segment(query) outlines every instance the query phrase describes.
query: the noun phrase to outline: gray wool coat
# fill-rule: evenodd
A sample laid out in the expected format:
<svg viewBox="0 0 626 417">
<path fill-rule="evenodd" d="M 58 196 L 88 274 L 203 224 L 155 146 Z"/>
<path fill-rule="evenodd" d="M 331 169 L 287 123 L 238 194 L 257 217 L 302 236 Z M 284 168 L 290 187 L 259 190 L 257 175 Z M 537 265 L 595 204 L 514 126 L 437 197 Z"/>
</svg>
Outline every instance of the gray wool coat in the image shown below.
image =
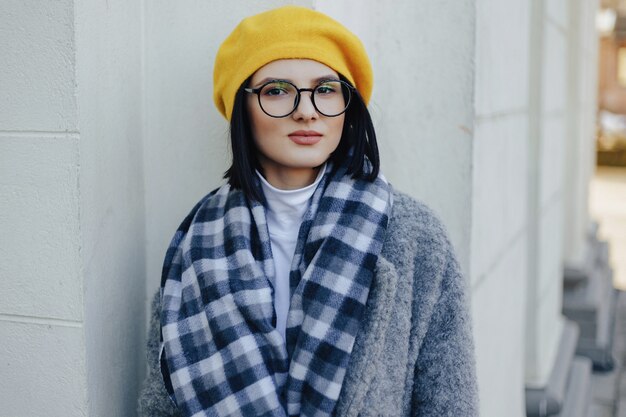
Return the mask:
<svg viewBox="0 0 626 417">
<path fill-rule="evenodd" d="M 478 416 L 477 391 L 472 333 L 468 309 L 467 287 L 444 228 L 433 212 L 424 205 L 401 193 L 395 192 L 392 215 L 366 307 L 366 313 L 356 340 L 334 416 L 376 416 L 471 417 Z M 148 344 L 149 371 L 139 401 L 139 414 L 144 417 L 179 416 L 166 393 L 159 366 L 159 325 L 160 301 L 157 292 L 152 305 L 153 313 Z"/>
</svg>

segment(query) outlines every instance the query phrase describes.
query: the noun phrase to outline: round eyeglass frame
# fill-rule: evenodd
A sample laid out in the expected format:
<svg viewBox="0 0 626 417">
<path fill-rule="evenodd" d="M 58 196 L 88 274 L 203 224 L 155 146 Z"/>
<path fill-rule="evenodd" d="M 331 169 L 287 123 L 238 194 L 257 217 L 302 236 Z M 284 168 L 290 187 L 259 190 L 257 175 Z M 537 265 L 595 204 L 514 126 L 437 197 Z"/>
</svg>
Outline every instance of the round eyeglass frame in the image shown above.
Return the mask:
<svg viewBox="0 0 626 417">
<path fill-rule="evenodd" d="M 296 85 L 289 81 L 280 79 L 273 79 L 268 81 L 256 88 L 244 88 L 244 91 L 248 93 L 256 94 L 259 106 L 264 113 L 270 117 L 275 118 L 284 118 L 290 116 L 297 108 L 301 99 L 301 92 L 311 92 L 311 101 L 316 111 L 320 114 L 327 117 L 337 117 L 344 113 L 348 108 L 351 102 L 353 92 L 357 89 L 345 81 L 337 79 L 329 79 L 320 81 L 314 88 L 298 88 Z M 260 93 L 263 88 L 268 85 L 276 82 L 287 83 L 294 87 L 296 94 L 294 101 L 294 105 L 291 111 L 284 115 L 280 116 L 272 115 L 266 111 L 261 103 L 261 97 Z M 317 106 L 315 102 L 315 92 L 318 87 L 328 81 L 339 82 L 342 86 L 346 87 L 347 94 L 343 96 L 345 101 L 346 101 L 344 109 L 340 112 L 336 114 L 327 114 L 321 111 Z"/>
</svg>

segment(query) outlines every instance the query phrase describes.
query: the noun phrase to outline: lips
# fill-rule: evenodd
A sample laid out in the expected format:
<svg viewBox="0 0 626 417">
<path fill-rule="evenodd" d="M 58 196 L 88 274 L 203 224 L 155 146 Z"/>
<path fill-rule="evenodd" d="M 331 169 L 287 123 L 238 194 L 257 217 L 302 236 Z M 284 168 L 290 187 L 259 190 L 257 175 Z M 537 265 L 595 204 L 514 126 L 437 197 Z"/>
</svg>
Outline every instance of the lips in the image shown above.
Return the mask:
<svg viewBox="0 0 626 417">
<path fill-rule="evenodd" d="M 289 134 L 288 137 L 295 143 L 299 145 L 313 145 L 319 142 L 322 138 L 322 134 L 316 131 L 308 130 L 299 130 Z"/>
</svg>

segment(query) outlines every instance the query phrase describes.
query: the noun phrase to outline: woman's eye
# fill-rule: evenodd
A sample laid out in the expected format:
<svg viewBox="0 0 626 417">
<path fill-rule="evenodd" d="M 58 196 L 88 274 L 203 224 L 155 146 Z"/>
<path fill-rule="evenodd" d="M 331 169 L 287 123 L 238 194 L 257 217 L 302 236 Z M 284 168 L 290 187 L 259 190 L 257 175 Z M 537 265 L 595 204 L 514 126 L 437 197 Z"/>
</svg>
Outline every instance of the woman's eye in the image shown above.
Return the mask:
<svg viewBox="0 0 626 417">
<path fill-rule="evenodd" d="M 318 86 L 315 90 L 317 94 L 323 94 L 323 95 L 335 93 L 337 91 L 337 87 L 335 85 L 329 84 L 323 84 Z"/>
<path fill-rule="evenodd" d="M 274 96 L 290 94 L 293 87 L 288 84 L 272 84 L 267 86 L 262 90 L 262 94 L 268 96 Z"/>
</svg>

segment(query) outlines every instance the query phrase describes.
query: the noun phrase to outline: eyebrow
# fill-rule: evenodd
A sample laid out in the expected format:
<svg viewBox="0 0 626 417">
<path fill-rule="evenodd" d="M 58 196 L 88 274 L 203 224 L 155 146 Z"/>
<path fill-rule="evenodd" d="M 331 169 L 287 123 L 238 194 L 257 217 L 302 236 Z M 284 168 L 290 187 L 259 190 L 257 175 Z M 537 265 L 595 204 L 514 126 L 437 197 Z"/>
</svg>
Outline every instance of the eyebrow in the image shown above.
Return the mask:
<svg viewBox="0 0 626 417">
<path fill-rule="evenodd" d="M 295 82 L 290 79 L 286 78 L 266 77 L 256 83 L 254 83 L 254 87 L 262 86 L 261 85 L 270 81 L 287 81 L 291 83 L 296 84 Z M 329 75 L 322 76 L 312 80 L 312 84 L 317 84 L 323 81 L 331 80 L 336 81 L 340 80 L 336 75 L 332 74 L 327 74 Z"/>
</svg>

